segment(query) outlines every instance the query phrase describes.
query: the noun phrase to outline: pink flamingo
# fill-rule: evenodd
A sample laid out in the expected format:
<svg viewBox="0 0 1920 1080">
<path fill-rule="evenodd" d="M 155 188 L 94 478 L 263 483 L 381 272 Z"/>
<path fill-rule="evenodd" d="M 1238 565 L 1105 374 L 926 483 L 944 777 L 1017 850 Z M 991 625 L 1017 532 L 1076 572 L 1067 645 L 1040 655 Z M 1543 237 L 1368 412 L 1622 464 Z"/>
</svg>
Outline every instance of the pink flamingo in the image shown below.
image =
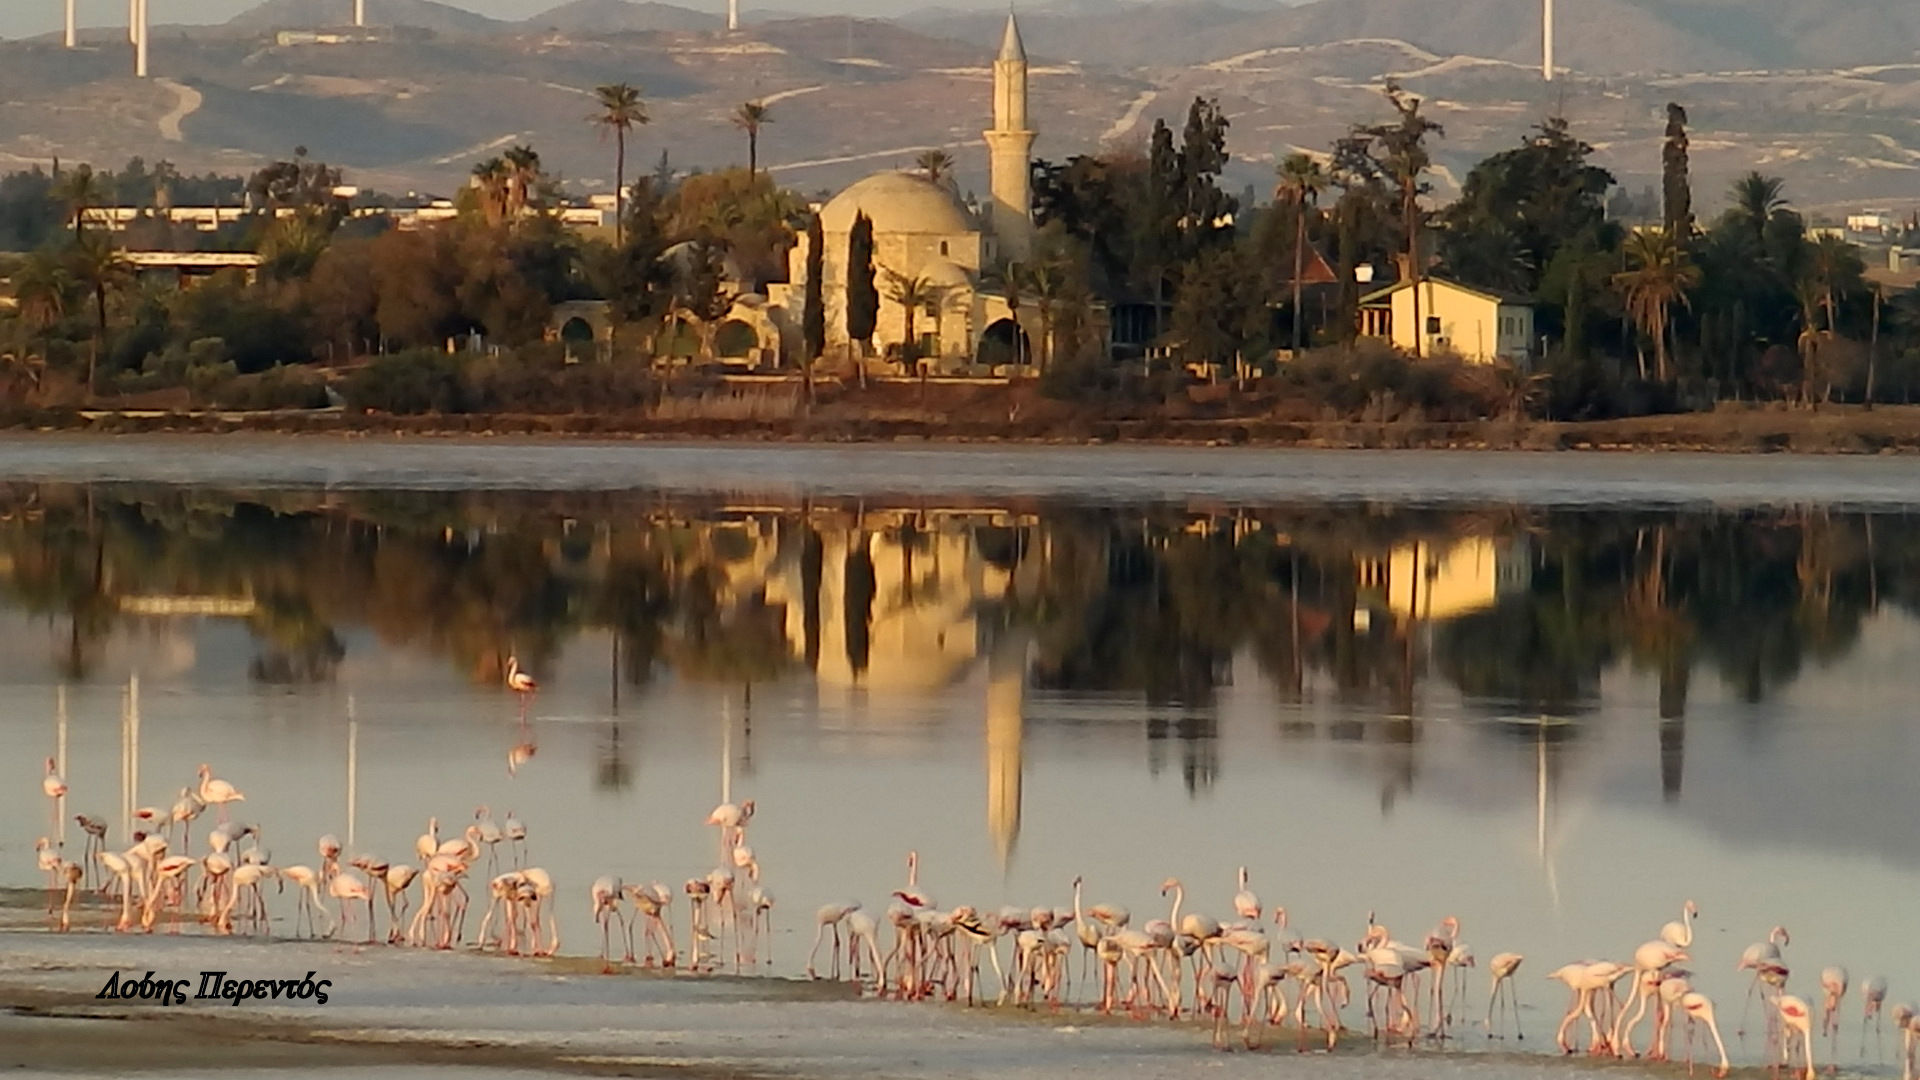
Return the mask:
<svg viewBox="0 0 1920 1080">
<path fill-rule="evenodd" d="M 508 689 L 519 696 L 521 708 L 521 719 L 524 724 L 531 698 L 538 693 L 539 682 L 521 668 L 516 656 L 509 656 L 505 671 L 505 683 Z"/>
<path fill-rule="evenodd" d="M 1494 955 L 1489 964 L 1491 986 L 1486 1023 L 1489 1038 L 1496 1037 L 1492 1025 L 1503 985 L 1507 989 L 1506 999 L 1511 1007 L 1516 1029 L 1516 1038 L 1523 1040 L 1515 990 L 1511 980 L 1523 962 L 1525 957 L 1520 953 L 1505 952 Z"/>
<path fill-rule="evenodd" d="M 1790 944 L 1790 938 L 1785 926 L 1774 926 L 1766 940 L 1749 945 L 1743 952 L 1736 970 L 1750 970 L 1754 972 L 1742 1014 L 1740 1025 L 1735 1034 L 1744 1034 L 1744 1024 L 1754 996 L 1760 986 L 1760 969 L 1766 962 L 1777 962 L 1781 956 L 1781 948 Z"/>
<path fill-rule="evenodd" d="M 1697 991 L 1689 991 L 1680 998 L 1680 1007 L 1688 1017 L 1687 1056 L 1688 1074 L 1692 1075 L 1693 1069 L 1692 1046 L 1692 1026 L 1695 1021 L 1706 1023 L 1720 1057 L 1720 1063 L 1713 1075 L 1724 1079 L 1729 1073 L 1729 1063 L 1724 1044 L 1717 1027 L 1712 1001 Z"/>
<path fill-rule="evenodd" d="M 623 890 L 622 882 L 614 876 L 603 876 L 594 880 L 590 887 L 593 919 L 601 926 L 603 940 L 600 958 L 603 963 L 602 973 L 610 973 L 614 970 L 610 956 L 609 936 L 612 922 L 618 920 L 623 928 L 623 934 L 630 934 L 630 924 L 620 906 Z"/>
<path fill-rule="evenodd" d="M 1805 1067 L 1802 1080 L 1816 1080 L 1817 1074 L 1811 1049 L 1812 1011 L 1806 1002 L 1796 996 L 1784 994 L 1777 999 L 1776 1005 L 1782 1025 L 1782 1063 L 1790 1063 L 1792 1044 L 1797 1040 L 1804 1053 Z"/>
<path fill-rule="evenodd" d="M 51 810 L 51 821 L 57 831 L 63 805 L 62 801 L 68 793 L 68 786 L 57 770 L 55 759 L 48 757 L 45 762 L 45 772 L 42 784 L 44 794 L 52 801 Z"/>
<path fill-rule="evenodd" d="M 219 821 L 226 822 L 228 813 L 227 803 L 245 801 L 245 796 L 226 780 L 213 778 L 209 765 L 203 762 L 198 769 L 199 784 L 198 795 L 205 805 L 217 806 Z"/>
</svg>

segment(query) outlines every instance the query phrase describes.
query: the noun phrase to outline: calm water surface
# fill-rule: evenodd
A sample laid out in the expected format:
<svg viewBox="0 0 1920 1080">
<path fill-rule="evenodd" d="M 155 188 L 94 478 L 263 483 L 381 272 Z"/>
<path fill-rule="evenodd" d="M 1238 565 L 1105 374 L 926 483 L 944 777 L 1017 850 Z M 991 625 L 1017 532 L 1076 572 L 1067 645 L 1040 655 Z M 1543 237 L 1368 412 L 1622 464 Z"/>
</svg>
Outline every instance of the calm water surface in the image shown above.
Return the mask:
<svg viewBox="0 0 1920 1080">
<path fill-rule="evenodd" d="M 1732 1032 L 1747 988 L 1736 957 L 1777 922 L 1792 929 L 1790 989 L 1815 999 L 1822 966 L 1889 977 L 1894 1001 L 1920 997 L 1920 944 L 1911 915 L 1920 872 L 1913 709 L 1920 673 L 1920 472 L 1907 462 L 1841 459 L 1307 454 L 1141 450 L 840 450 L 183 440 L 0 441 L 0 761 L 0 884 L 33 885 L 32 841 L 51 827 L 37 764 L 64 742 L 71 811 L 123 817 L 123 696 L 138 676 L 137 805 L 169 806 L 203 760 L 241 788 L 277 864 L 313 863 L 319 833 L 399 860 L 435 814 L 451 832 L 483 804 L 528 822 L 532 857 L 558 880 L 566 952 L 597 948 L 585 885 L 602 872 L 676 885 L 715 864 L 716 834 L 700 823 L 723 794 L 759 803 L 749 838 L 777 901 L 772 971 L 796 975 L 812 938 L 814 907 L 844 895 L 878 909 L 918 849 L 922 883 L 946 905 L 1069 904 L 1072 876 L 1144 918 L 1161 913 L 1160 880 L 1185 880 L 1191 906 L 1228 916 L 1236 868 L 1305 935 L 1357 940 L 1370 910 L 1406 941 L 1453 914 L 1476 955 L 1521 951 L 1528 1025 L 1547 1035 L 1565 996 L 1544 972 L 1582 957 L 1627 958 L 1691 897 L 1703 910 L 1691 966 Z M 525 726 L 498 673 L 512 653 L 544 683 Z M 1840 1056 L 1859 1056 L 1856 990 Z"/>
</svg>

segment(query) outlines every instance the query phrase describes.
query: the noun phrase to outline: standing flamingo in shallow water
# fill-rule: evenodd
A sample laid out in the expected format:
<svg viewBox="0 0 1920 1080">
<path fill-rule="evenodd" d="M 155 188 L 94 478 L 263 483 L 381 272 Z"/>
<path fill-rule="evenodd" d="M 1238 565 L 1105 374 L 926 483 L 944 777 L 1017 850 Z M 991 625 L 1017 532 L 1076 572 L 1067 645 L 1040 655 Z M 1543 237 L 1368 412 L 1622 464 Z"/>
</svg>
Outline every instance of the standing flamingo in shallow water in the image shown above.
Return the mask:
<svg viewBox="0 0 1920 1080">
<path fill-rule="evenodd" d="M 1687 1041 L 1687 1063 L 1689 1076 L 1693 1072 L 1692 1049 L 1693 1034 L 1692 1026 L 1697 1020 L 1707 1026 L 1720 1057 L 1720 1063 L 1713 1075 L 1723 1078 L 1729 1074 L 1729 1063 L 1724 1044 L 1717 1027 L 1712 1002 L 1702 993 L 1690 991 L 1682 996 L 1679 1005 L 1688 1018 Z"/>
<path fill-rule="evenodd" d="M 1698 909 L 1695 902 L 1690 899 L 1684 902 L 1681 919 L 1665 923 L 1659 934 L 1659 938 L 1669 944 L 1680 949 L 1690 948 L 1694 942 L 1693 921 L 1698 915 Z"/>
<path fill-rule="evenodd" d="M 218 816 L 221 823 L 227 820 L 227 803 L 245 801 L 245 796 L 230 783 L 212 776 L 210 766 L 204 763 L 199 766 L 198 775 L 200 780 L 198 794 L 203 804 L 218 807 Z"/>
<path fill-rule="evenodd" d="M 1877 1043 L 1882 1029 L 1880 1020 L 1888 990 L 1887 980 L 1883 976 L 1875 975 L 1863 980 L 1861 987 L 1863 1013 L 1860 1053 L 1864 1055 L 1867 1028 L 1870 1024 L 1874 1027 Z"/>
<path fill-rule="evenodd" d="M 1782 1064 L 1790 1064 L 1793 1045 L 1797 1041 L 1804 1053 L 1805 1066 L 1802 1080 L 1816 1080 L 1817 1074 L 1811 1049 L 1812 1033 L 1812 1011 L 1806 1002 L 1794 995 L 1783 994 L 1775 1001 L 1782 1027 Z"/>
<path fill-rule="evenodd" d="M 1840 1025 L 1839 1016 L 1840 1005 L 1849 986 L 1849 974 L 1845 967 L 1831 966 L 1821 970 L 1820 979 L 1823 992 L 1822 1032 L 1830 1038 L 1830 1048 L 1837 1054 L 1837 1036 Z"/>
<path fill-rule="evenodd" d="M 58 774 L 55 758 L 46 758 L 44 775 L 42 784 L 43 792 L 51 801 L 51 820 L 57 832 L 64 800 L 69 789 L 64 779 Z"/>
<path fill-rule="evenodd" d="M 1502 987 L 1507 989 L 1506 999 L 1511 1007 L 1515 1023 L 1516 1039 L 1524 1040 L 1512 978 L 1525 958 L 1519 953 L 1507 952 L 1494 955 L 1489 964 L 1491 986 L 1486 1024 L 1489 1039 L 1496 1036 L 1493 1028 L 1496 1006 L 1500 999 Z"/>
<path fill-rule="evenodd" d="M 521 720 L 525 721 L 531 698 L 538 693 L 539 686 L 538 681 L 520 667 L 517 657 L 509 656 L 505 671 L 505 683 L 508 689 L 519 696 L 521 708 Z"/>
<path fill-rule="evenodd" d="M 1744 950 L 1737 966 L 1737 970 L 1753 970 L 1753 974 L 1737 1034 L 1744 1034 L 1744 1024 L 1753 999 L 1760 986 L 1762 967 L 1770 962 L 1777 962 L 1781 956 L 1781 948 L 1790 944 L 1790 937 L 1785 927 L 1776 925 L 1770 932 L 1767 939 L 1750 945 Z"/>
</svg>

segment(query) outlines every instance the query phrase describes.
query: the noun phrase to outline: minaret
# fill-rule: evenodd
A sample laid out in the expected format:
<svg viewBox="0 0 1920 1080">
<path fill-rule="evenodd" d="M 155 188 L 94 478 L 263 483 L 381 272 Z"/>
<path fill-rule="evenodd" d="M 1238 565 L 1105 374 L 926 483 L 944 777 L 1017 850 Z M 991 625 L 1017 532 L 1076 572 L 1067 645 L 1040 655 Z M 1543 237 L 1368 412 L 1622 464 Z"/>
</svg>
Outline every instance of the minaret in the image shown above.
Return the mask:
<svg viewBox="0 0 1920 1080">
<path fill-rule="evenodd" d="M 1028 61 L 1015 17 L 1010 10 L 999 55 L 993 66 L 994 94 L 994 128 L 983 133 L 990 153 L 992 207 L 990 224 L 1004 258 L 1016 260 L 1026 258 L 1031 246 L 1030 152 L 1036 134 L 1030 127 L 1027 108 Z"/>
</svg>

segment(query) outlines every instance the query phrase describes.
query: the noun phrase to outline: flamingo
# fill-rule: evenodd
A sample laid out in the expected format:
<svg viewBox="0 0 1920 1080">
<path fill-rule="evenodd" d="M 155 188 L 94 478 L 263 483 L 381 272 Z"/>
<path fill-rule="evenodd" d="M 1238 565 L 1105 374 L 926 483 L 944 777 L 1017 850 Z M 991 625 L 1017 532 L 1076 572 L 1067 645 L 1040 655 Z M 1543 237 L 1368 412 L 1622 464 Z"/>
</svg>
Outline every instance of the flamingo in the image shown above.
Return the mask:
<svg viewBox="0 0 1920 1080">
<path fill-rule="evenodd" d="M 418 837 L 416 841 L 416 852 L 423 864 L 431 859 L 439 852 L 440 844 L 438 833 L 439 826 L 437 817 L 430 817 L 427 832 Z"/>
<path fill-rule="evenodd" d="M 340 872 L 338 860 L 342 847 L 337 837 L 332 834 L 325 834 L 317 840 L 317 849 L 322 861 L 320 871 L 322 881 L 330 883 Z"/>
<path fill-rule="evenodd" d="M 1693 990 L 1690 971 L 1674 969 L 1657 974 L 1656 989 L 1658 1003 L 1654 1037 L 1647 1056 L 1649 1060 L 1664 1061 L 1670 1060 L 1670 1040 L 1672 1027 L 1681 1010 L 1681 1002 L 1685 995 Z"/>
<path fill-rule="evenodd" d="M 1725 1078 L 1729 1071 L 1729 1063 L 1723 1040 L 1718 1030 L 1712 1003 L 1706 996 L 1696 991 L 1689 991 L 1680 998 L 1680 1008 L 1688 1016 L 1687 1057 L 1688 1073 L 1692 1075 L 1692 1026 L 1696 1021 L 1706 1023 L 1720 1057 L 1720 1062 L 1714 1073 L 1716 1077 Z"/>
<path fill-rule="evenodd" d="M 551 906 L 551 900 L 554 893 L 554 884 L 548 872 L 538 867 L 529 867 L 522 872 L 532 892 L 531 918 L 530 927 L 535 947 L 532 956 L 553 956 L 561 943 L 557 921 Z M 544 911 L 551 940 L 543 948 L 540 943 L 540 917 Z"/>
<path fill-rule="evenodd" d="M 630 885 L 624 890 L 636 910 L 644 919 L 647 948 L 644 966 L 653 967 L 655 946 L 659 946 L 661 967 L 672 968 L 676 963 L 676 951 L 664 913 L 670 905 L 674 894 L 663 884 L 656 881 L 645 885 Z M 631 935 L 630 923 L 626 961 L 633 962 L 634 956 Z"/>
<path fill-rule="evenodd" d="M 103 851 L 96 854 L 96 858 L 113 878 L 112 887 L 118 888 L 122 901 L 120 918 L 114 929 L 119 930 L 126 930 L 131 923 L 131 891 L 132 863 L 121 854 L 108 851 Z"/>
<path fill-rule="evenodd" d="M 1612 1002 L 1612 988 L 1619 978 L 1634 969 L 1627 965 L 1606 961 L 1593 961 L 1565 965 L 1548 974 L 1547 978 L 1564 982 L 1573 992 L 1574 998 L 1556 1034 L 1557 1045 L 1566 1053 L 1572 1054 L 1576 1047 L 1567 1041 L 1567 1032 L 1579 1017 L 1585 1016 L 1590 1024 L 1589 1052 L 1597 1054 L 1605 1051 L 1609 1045 L 1594 1005 L 1594 994 L 1606 989 Z"/>
<path fill-rule="evenodd" d="M 505 836 L 500 826 L 493 821 L 488 807 L 482 806 L 475 811 L 475 818 L 479 841 L 487 846 L 487 851 L 489 874 L 496 868 L 496 854 L 497 845 Z"/>
<path fill-rule="evenodd" d="M 1812 1011 L 1806 1002 L 1794 995 L 1783 994 L 1775 1002 L 1782 1025 L 1782 1063 L 1790 1063 L 1792 1043 L 1797 1040 L 1804 1052 L 1805 1068 L 1802 1080 L 1816 1080 L 1817 1074 L 1811 1049 Z"/>
<path fill-rule="evenodd" d="M 510 849 L 513 853 L 515 867 L 519 868 L 524 860 L 527 829 L 524 823 L 519 820 L 513 810 L 509 810 L 506 818 L 501 826 L 502 834 L 510 845 Z"/>
<path fill-rule="evenodd" d="M 1516 1038 L 1523 1040 L 1516 998 L 1511 979 L 1523 962 L 1524 955 L 1512 952 L 1495 954 L 1489 965 L 1491 985 L 1486 1024 L 1489 1039 L 1495 1037 L 1492 1026 L 1496 1005 L 1500 998 L 1503 985 L 1507 988 L 1507 1000 L 1512 1009 L 1516 1027 Z"/>
<path fill-rule="evenodd" d="M 1434 971 L 1433 986 L 1434 1037 L 1444 1038 L 1450 1018 L 1445 1006 L 1445 983 L 1449 966 L 1455 963 L 1458 948 L 1459 920 L 1453 916 L 1447 916 L 1427 937 L 1424 943 L 1426 956 Z M 1461 954 L 1458 960 L 1471 964 L 1470 954 Z"/>
<path fill-rule="evenodd" d="M 1838 1014 L 1841 1002 L 1849 986 L 1849 974 L 1845 967 L 1831 965 L 1820 972 L 1820 981 L 1824 994 L 1822 1013 L 1822 1033 L 1836 1040 L 1839 1026 Z"/>
<path fill-rule="evenodd" d="M 352 870 L 336 871 L 328 884 L 328 892 L 339 902 L 340 914 L 339 929 L 344 929 L 351 923 L 349 903 L 367 903 L 371 913 L 371 890 L 367 882 Z M 373 929 L 370 915 L 365 943 L 371 945 Z"/>
<path fill-rule="evenodd" d="M 630 924 L 620 906 L 623 889 L 621 881 L 614 876 L 603 876 L 594 880 L 590 887 L 593 919 L 601 926 L 603 941 L 600 957 L 603 963 L 602 973 L 612 973 L 613 968 L 610 956 L 609 935 L 612 921 L 619 920 L 623 928 L 623 933 L 631 934 Z"/>
<path fill-rule="evenodd" d="M 1763 964 L 1778 961 L 1781 956 L 1781 948 L 1790 944 L 1790 936 L 1784 926 L 1774 926 L 1766 940 L 1749 945 L 1743 952 L 1736 970 L 1753 970 L 1753 974 L 1737 1034 L 1744 1034 L 1744 1023 L 1755 993 L 1760 986 L 1760 970 Z"/>
<path fill-rule="evenodd" d="M 1632 1034 L 1646 1014 L 1649 1001 L 1657 991 L 1659 974 L 1679 962 L 1690 958 L 1685 951 L 1663 940 L 1645 942 L 1635 951 L 1633 968 L 1635 973 L 1632 1002 L 1627 1003 L 1635 1008 L 1630 1018 L 1624 1008 L 1616 1020 L 1610 1040 L 1617 1057 L 1639 1056 L 1632 1046 Z"/>
<path fill-rule="evenodd" d="M 1863 1011 L 1861 1051 L 1863 1055 L 1867 1027 L 1870 1023 L 1874 1026 L 1877 1039 L 1881 1031 L 1880 1019 L 1888 988 L 1887 980 L 1883 976 L 1873 975 L 1862 981 L 1861 988 Z"/>
<path fill-rule="evenodd" d="M 104 850 L 104 842 L 108 827 L 104 819 L 85 814 L 77 814 L 74 819 L 87 836 L 82 857 L 83 874 L 90 883 L 92 876 L 92 870 L 97 853 Z"/>
<path fill-rule="evenodd" d="M 58 930 L 64 933 L 70 929 L 70 911 L 76 892 L 85 875 L 83 870 L 79 865 L 72 863 L 63 863 L 63 875 L 65 879 L 65 898 L 60 908 Z"/>
<path fill-rule="evenodd" d="M 315 911 L 326 917 L 329 927 L 323 936 L 331 937 L 333 930 L 331 914 L 322 903 L 318 890 L 318 876 L 312 868 L 304 865 L 296 865 L 283 868 L 279 872 L 282 881 L 293 883 L 299 894 L 299 902 L 296 912 L 295 933 L 299 933 L 299 921 L 302 914 L 306 915 L 309 933 L 319 933 L 313 921 Z"/>
<path fill-rule="evenodd" d="M 42 784 L 43 792 L 51 800 L 50 819 L 57 831 L 63 805 L 62 801 L 68 793 L 68 787 L 65 781 L 58 773 L 55 759 L 50 757 L 45 760 L 45 772 Z"/>
<path fill-rule="evenodd" d="M 909 851 L 908 856 L 908 878 L 907 885 L 893 894 L 912 908 L 924 910 L 933 908 L 937 905 L 932 895 L 919 888 L 917 879 L 918 869 L 918 858 L 917 851 Z"/>
<path fill-rule="evenodd" d="M 816 967 L 817 952 L 830 929 L 833 936 L 830 978 L 838 980 L 839 976 L 841 939 L 840 927 L 850 915 L 862 908 L 858 900 L 843 900 L 822 905 L 816 912 L 817 930 L 805 971 L 810 979 L 818 978 Z"/>
<path fill-rule="evenodd" d="M 37 867 L 40 872 L 47 875 L 48 883 L 48 901 L 47 912 L 50 916 L 55 910 L 57 894 L 65 875 L 62 869 L 65 863 L 59 852 L 59 845 L 44 836 L 37 839 L 35 846 Z"/>
<path fill-rule="evenodd" d="M 519 696 L 521 708 L 521 720 L 525 721 L 528 707 L 531 699 L 538 691 L 539 687 L 538 681 L 520 668 L 517 657 L 509 656 L 505 671 L 505 683 L 507 688 Z"/>
<path fill-rule="evenodd" d="M 847 919 L 849 964 L 851 977 L 858 983 L 861 979 L 861 964 L 863 956 L 871 965 L 874 974 L 876 990 L 884 980 L 878 946 L 878 924 L 871 914 L 863 910 L 857 909 L 849 912 Z"/>
<path fill-rule="evenodd" d="M 203 763 L 198 768 L 199 783 L 198 794 L 204 804 L 219 807 L 219 821 L 226 822 L 228 813 L 227 803 L 245 801 L 245 796 L 230 783 L 212 776 L 210 765 Z"/>
<path fill-rule="evenodd" d="M 402 941 L 401 920 L 405 918 L 409 903 L 406 891 L 419 873 L 418 868 L 408 864 L 389 865 L 382 880 L 385 890 L 389 913 L 390 932 L 388 940 L 390 944 Z"/>
<path fill-rule="evenodd" d="M 204 809 L 206 804 L 191 789 L 183 787 L 180 791 L 180 796 L 171 809 L 169 825 L 181 825 L 183 830 L 183 853 L 190 853 L 191 823 Z"/>
<path fill-rule="evenodd" d="M 383 885 L 390 866 L 387 861 L 369 854 L 363 854 L 352 859 L 350 865 L 364 873 L 369 884 L 369 894 L 367 901 L 370 937 L 376 927 L 373 921 L 375 912 L 371 892 L 374 885 Z"/>
<path fill-rule="evenodd" d="M 1666 922 L 1658 935 L 1660 939 L 1677 948 L 1685 950 L 1693 945 L 1693 922 L 1699 913 L 1695 902 L 1690 899 L 1684 902 L 1681 920 Z"/>
<path fill-rule="evenodd" d="M 1261 919 L 1262 907 L 1258 897 L 1248 887 L 1248 870 L 1242 865 L 1238 870 L 1238 890 L 1233 899 L 1233 905 L 1237 915 L 1248 922 L 1257 922 Z"/>
<path fill-rule="evenodd" d="M 1920 1035 L 1920 1022 L 1916 1021 L 1916 1007 L 1908 1002 L 1894 1007 L 1892 1011 L 1894 1021 L 1902 1036 L 1903 1058 L 1902 1080 L 1912 1080 L 1913 1076 L 1914 1054 L 1916 1035 Z"/>
</svg>

